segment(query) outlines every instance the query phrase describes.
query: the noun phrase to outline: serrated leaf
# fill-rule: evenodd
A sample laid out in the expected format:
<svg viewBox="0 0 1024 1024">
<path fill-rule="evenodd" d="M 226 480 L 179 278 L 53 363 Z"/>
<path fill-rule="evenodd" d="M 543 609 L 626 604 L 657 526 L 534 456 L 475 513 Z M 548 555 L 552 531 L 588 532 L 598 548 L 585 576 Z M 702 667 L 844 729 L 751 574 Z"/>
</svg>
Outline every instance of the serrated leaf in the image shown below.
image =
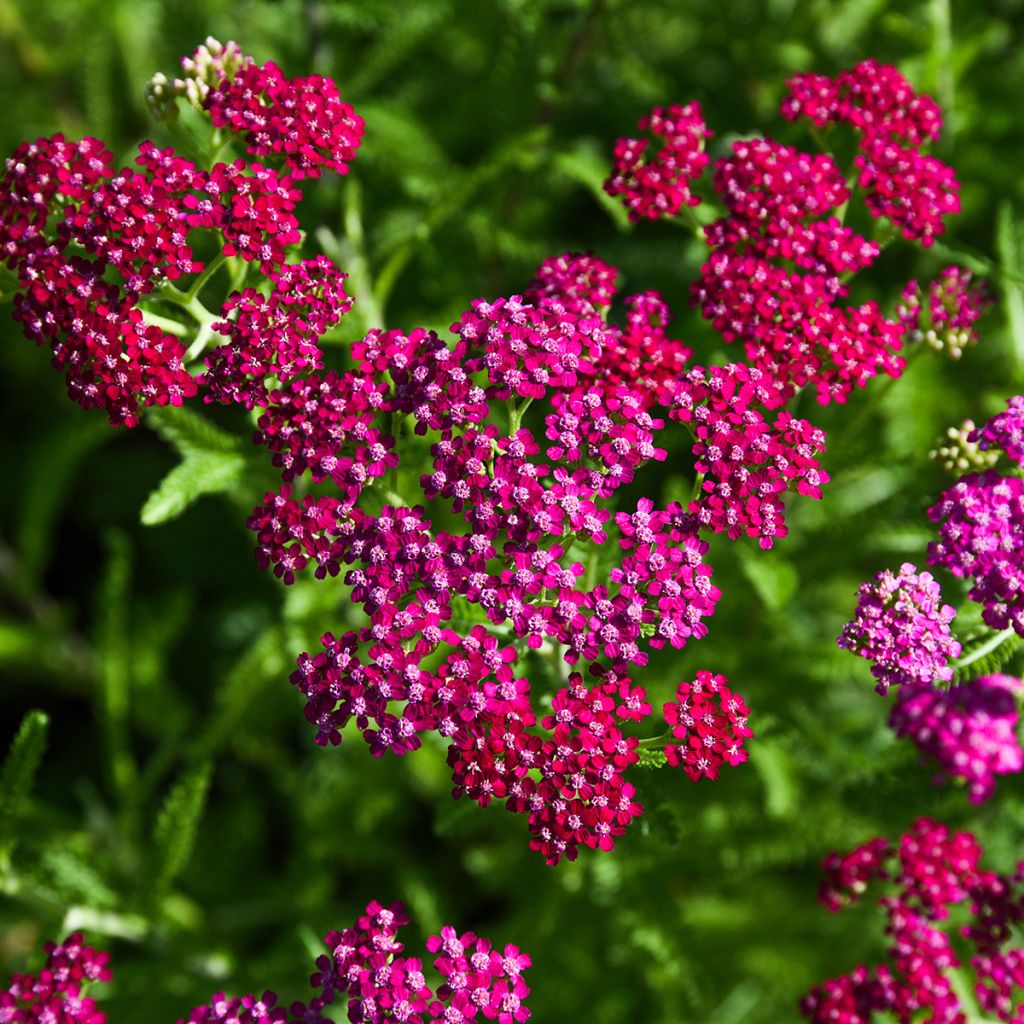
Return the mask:
<svg viewBox="0 0 1024 1024">
<path fill-rule="evenodd" d="M 0 819 L 15 819 L 33 786 L 36 774 L 46 748 L 49 722 L 48 716 L 40 710 L 32 710 L 25 715 L 0 769 Z"/>
<path fill-rule="evenodd" d="M 158 814 L 153 831 L 153 867 L 149 879 L 149 894 L 154 905 L 165 895 L 173 882 L 187 864 L 193 852 L 199 822 L 202 816 L 208 795 L 212 772 L 210 763 L 203 763 L 185 774 L 172 788 Z"/>
<path fill-rule="evenodd" d="M 162 438 L 172 444 L 181 455 L 186 456 L 195 452 L 237 452 L 240 447 L 238 439 L 193 410 L 182 407 L 165 406 L 152 409 L 148 411 L 144 422 Z"/>
<path fill-rule="evenodd" d="M 954 681 L 959 683 L 1000 672 L 1018 652 L 1024 650 L 1024 638 L 1019 637 L 1011 628 L 1000 632 L 992 632 L 978 638 L 965 642 L 960 656 L 954 664 Z"/>
<path fill-rule="evenodd" d="M 143 524 L 149 526 L 159 525 L 179 516 L 203 495 L 232 492 L 242 483 L 246 461 L 239 453 L 210 450 L 201 452 L 191 451 L 179 465 L 173 468 L 149 496 L 141 509 L 140 519 Z"/>
</svg>

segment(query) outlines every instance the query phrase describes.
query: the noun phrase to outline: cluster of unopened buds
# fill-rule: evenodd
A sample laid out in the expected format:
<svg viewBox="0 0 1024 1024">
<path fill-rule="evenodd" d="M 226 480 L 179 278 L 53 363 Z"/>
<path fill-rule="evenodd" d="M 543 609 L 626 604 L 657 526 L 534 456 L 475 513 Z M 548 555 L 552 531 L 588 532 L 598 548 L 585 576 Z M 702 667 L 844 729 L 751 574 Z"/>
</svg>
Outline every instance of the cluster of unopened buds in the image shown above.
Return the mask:
<svg viewBox="0 0 1024 1024">
<path fill-rule="evenodd" d="M 206 1005 L 195 1007 L 180 1024 L 327 1024 L 335 1018 L 330 1009 L 343 1003 L 353 1024 L 425 1024 L 436 1019 L 446 1024 L 470 1024 L 474 1021 L 493 1021 L 497 1024 L 524 1024 L 532 1015 L 524 1003 L 530 992 L 523 976 L 532 959 L 513 944 L 496 949 L 489 940 L 446 926 L 425 942 L 437 978 L 428 980 L 423 958 L 407 956 L 398 932 L 410 921 L 401 903 L 384 906 L 374 900 L 349 928 L 325 936 L 326 952 L 317 959 L 309 982 L 317 994 L 308 1000 L 279 1005 L 275 992 L 233 997 L 217 992 Z M 106 1024 L 107 1018 L 94 999 L 83 994 L 87 986 L 112 980 L 107 954 L 84 946 L 82 935 L 76 933 L 59 944 L 47 943 L 45 967 L 36 975 L 14 975 L 5 993 L 0 991 L 0 1020 L 14 1024 Z"/>
<path fill-rule="evenodd" d="M 519 294 L 471 302 L 444 338 L 429 330 L 372 330 L 351 348 L 351 369 L 329 369 L 318 341 L 350 308 L 343 271 L 324 257 L 301 258 L 296 181 L 330 170 L 346 174 L 364 126 L 329 78 L 288 78 L 274 63 L 258 64 L 237 46 L 210 40 L 182 62 L 182 77 L 151 82 L 150 100 L 165 118 L 180 101 L 209 117 L 213 153 L 241 145 L 250 158 L 203 167 L 145 142 L 135 168 L 117 172 L 100 142 L 48 139 L 18 148 L 1 182 L 0 249 L 17 278 L 16 313 L 32 339 L 49 344 L 76 400 L 106 409 L 113 423 L 134 425 L 145 405 L 176 404 L 191 396 L 255 411 L 255 438 L 282 477 L 250 516 L 259 563 L 290 585 L 301 573 L 341 578 L 362 618 L 357 627 L 300 656 L 293 676 L 319 744 L 337 744 L 348 726 L 360 732 L 375 755 L 408 753 L 433 731 L 447 744 L 455 794 L 527 815 L 534 848 L 553 864 L 584 846 L 608 850 L 642 809 L 624 773 L 650 744 L 696 781 L 746 759 L 747 709 L 719 677 L 703 671 L 666 705 L 669 732 L 642 740 L 624 731 L 654 714 L 634 676 L 654 651 L 702 638 L 720 595 L 706 559 L 711 534 L 771 546 L 786 536 L 788 496 L 822 497 L 824 433 L 785 406 L 811 384 L 822 402 L 841 401 L 879 372 L 900 374 L 908 324 L 885 316 L 876 302 L 843 307 L 852 274 L 871 265 L 882 247 L 842 223 L 853 193 L 836 161 L 761 138 L 738 141 L 715 168 L 712 183 L 726 209 L 702 233 L 711 251 L 693 291 L 694 302 L 727 340 L 742 340 L 749 361 L 703 367 L 668 330 L 672 314 L 656 291 L 626 295 L 622 317 L 609 316 L 618 295 L 618 270 L 592 254 L 568 253 L 545 260 Z M 938 110 L 895 70 L 868 62 L 833 79 L 794 78 L 782 112 L 818 125 L 844 120 L 858 131 L 860 184 L 870 212 L 927 246 L 957 205 L 953 172 L 918 150 L 938 132 Z M 622 198 L 634 219 L 674 216 L 696 205 L 711 134 L 696 103 L 657 109 L 640 123 L 659 141 L 619 140 L 607 191 Z M 626 486 L 646 481 L 682 440 L 693 457 L 689 500 L 622 498 Z M 964 345 L 981 306 L 966 276 L 946 270 L 933 303 Z M 222 266 L 231 286 L 219 315 L 208 311 L 201 297 Z M 537 675 L 555 676 L 547 694 L 537 694 Z"/>
<path fill-rule="evenodd" d="M 992 795 L 996 775 L 1021 772 L 1024 762 L 1018 731 L 1018 704 L 1024 688 L 1020 680 L 1004 675 L 987 675 L 953 686 L 955 662 L 962 650 L 950 627 L 957 611 L 943 602 L 939 586 L 931 574 L 905 562 L 898 575 L 886 570 L 862 586 L 855 616 L 844 628 L 838 644 L 871 661 L 879 692 L 885 694 L 893 684 L 899 689 L 889 722 L 900 737 L 909 737 L 924 754 L 934 757 L 945 775 L 965 780 L 971 801 L 980 802 Z M 970 583 L 968 598 L 981 604 L 983 621 L 996 632 L 978 645 L 981 653 L 1015 634 L 1024 638 L 1024 482 L 1017 474 L 1003 475 L 992 460 L 985 469 L 964 474 L 929 511 L 930 518 L 939 525 L 939 538 L 928 546 L 928 564 L 946 569 Z M 1019 395 L 1008 402 L 1008 408 L 979 428 L 972 426 L 964 439 L 978 455 L 1004 456 L 1019 466 L 1024 460 L 1024 403 Z M 960 672 L 970 664 L 964 657 Z"/>
<path fill-rule="evenodd" d="M 1024 948 L 1015 944 L 1024 918 L 1024 862 L 1007 876 L 979 867 L 983 851 L 976 837 L 969 832 L 951 833 L 945 825 L 922 818 L 894 846 L 883 838 L 874 839 L 847 854 L 832 854 L 822 863 L 826 878 L 819 893 L 822 904 L 834 912 L 857 902 L 872 885 L 884 889 L 878 903 L 885 915 L 888 942 L 884 964 L 860 967 L 816 986 L 800 1001 L 801 1014 L 814 1024 L 868 1024 L 875 1020 L 926 1020 L 935 1024 L 960 1024 L 965 1020 L 993 1018 L 1012 1024 L 1024 1014 Z M 966 921 L 956 928 L 952 921 Z"/>
</svg>

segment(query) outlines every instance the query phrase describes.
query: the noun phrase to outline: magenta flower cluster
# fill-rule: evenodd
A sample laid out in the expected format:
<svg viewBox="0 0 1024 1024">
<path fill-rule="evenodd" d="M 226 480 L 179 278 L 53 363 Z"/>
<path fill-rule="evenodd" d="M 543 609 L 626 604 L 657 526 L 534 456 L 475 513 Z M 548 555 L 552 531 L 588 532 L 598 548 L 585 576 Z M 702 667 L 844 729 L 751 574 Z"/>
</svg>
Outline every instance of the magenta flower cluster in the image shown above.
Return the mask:
<svg viewBox="0 0 1024 1024">
<path fill-rule="evenodd" d="M 997 776 L 1024 771 L 1024 754 L 1018 737 L 1020 681 L 1004 675 L 989 675 L 953 687 L 953 663 L 962 652 L 950 629 L 956 610 L 943 603 L 939 586 L 931 575 L 906 562 L 898 574 L 883 570 L 873 583 L 863 583 L 855 616 L 844 628 L 837 643 L 873 662 L 872 672 L 883 695 L 894 683 L 901 686 L 888 723 L 898 736 L 909 738 L 927 758 L 934 760 L 945 776 L 965 780 L 971 802 L 981 802 L 992 796 Z M 982 605 L 982 618 L 992 629 L 1024 631 L 1024 480 L 992 470 L 964 475 L 928 512 L 939 525 L 939 539 L 928 546 L 928 561 L 972 582 L 968 597 Z M 970 433 L 970 440 L 982 440 L 987 448 L 1000 448 L 1013 459 L 1017 451 L 1015 430 L 1020 398 L 1011 399 L 1006 410 Z"/>
<path fill-rule="evenodd" d="M 12 977 L 6 989 L 0 991 L 0 1020 L 8 1024 L 105 1024 L 106 1018 L 93 999 L 85 994 L 85 990 L 94 983 L 104 983 L 111 980 L 113 974 L 107 965 L 109 955 L 85 945 L 82 934 L 74 933 L 60 943 L 48 942 L 44 948 L 46 958 L 44 967 L 36 974 L 17 974 Z"/>
<path fill-rule="evenodd" d="M 619 138 L 614 148 L 612 174 L 604 183 L 605 192 L 614 197 L 621 197 L 632 221 L 677 215 L 684 207 L 699 205 L 700 198 L 691 191 L 693 183 L 701 177 L 709 159 L 705 152 L 706 140 L 711 134 L 704 121 L 699 103 L 692 102 L 684 106 L 676 104 L 667 108 L 657 107 L 638 121 L 638 131 L 649 133 L 653 140 L 641 138 Z"/>
<path fill-rule="evenodd" d="M 1024 684 L 1018 679 L 1003 675 L 982 676 L 969 683 L 942 690 L 926 686 L 902 688 L 890 715 L 889 725 L 899 737 L 909 737 L 922 753 L 933 758 L 945 775 L 965 779 L 971 802 L 980 803 L 992 796 L 997 775 L 1019 773 L 1024 767 L 1024 757 L 1018 737 L 1018 701 Z"/>
<path fill-rule="evenodd" d="M 863 965 L 814 987 L 800 1002 L 801 1015 L 814 1024 L 867 1024 L 874 1020 L 925 1020 L 939 1024 L 962 1024 L 968 1011 L 953 976 L 968 977 L 981 1011 L 1009 1024 L 1024 1014 L 1024 948 L 1015 945 L 1015 930 L 1024 920 L 1024 862 L 1009 876 L 980 868 L 982 848 L 971 832 L 952 833 L 943 825 L 922 817 L 901 838 L 896 849 L 883 839 L 875 839 L 846 855 L 831 854 L 823 864 L 827 880 L 820 893 L 823 904 L 834 912 L 858 900 L 870 885 L 888 883 L 878 904 L 885 912 L 887 943 L 885 962 L 874 966 Z M 954 930 L 952 912 L 967 922 Z M 967 954 L 957 952 L 961 941 Z"/>
<path fill-rule="evenodd" d="M 468 1024 L 479 1019 L 503 1024 L 522 1024 L 532 1016 L 524 1003 L 530 991 L 522 976 L 532 960 L 512 944 L 497 950 L 489 940 L 445 926 L 425 943 L 439 980 L 429 983 L 422 958 L 405 956 L 399 932 L 410 921 L 404 907 L 396 901 L 387 907 L 373 900 L 348 928 L 326 934 L 327 952 L 318 958 L 309 982 L 317 993 L 309 1002 L 294 1001 L 289 1007 L 278 1006 L 275 992 L 231 998 L 219 992 L 207 1005 L 196 1007 L 182 1024 L 325 1024 L 337 1018 L 324 1011 L 343 1001 L 348 1019 L 355 1024 L 425 1024 L 436 1019 L 446 1024 Z"/>
<path fill-rule="evenodd" d="M 929 545 L 928 560 L 931 565 L 944 567 L 957 576 L 970 582 L 969 598 L 982 605 L 984 622 L 996 630 L 1012 629 L 1024 637 L 1024 481 L 1017 475 L 1004 475 L 994 468 L 980 473 L 968 473 L 943 494 L 929 512 L 930 518 L 938 525 L 939 539 Z M 1007 409 L 974 431 L 969 437 L 987 449 L 999 449 L 1019 466 L 1021 457 L 1022 397 L 1017 396 L 1009 400 Z"/>
<path fill-rule="evenodd" d="M 410 921 L 401 902 L 385 906 L 373 900 L 349 927 L 326 935 L 327 952 L 318 957 L 309 983 L 318 993 L 309 1000 L 279 1006 L 275 992 L 233 997 L 217 992 L 208 1003 L 194 1008 L 180 1024 L 326 1024 L 337 1018 L 324 1012 L 342 1001 L 352 1024 L 426 1024 L 437 1019 L 445 1024 L 471 1024 L 475 1021 L 493 1021 L 497 1024 L 523 1024 L 532 1016 L 525 1002 L 531 991 L 522 977 L 533 961 L 514 944 L 496 948 L 490 940 L 446 926 L 426 940 L 426 951 L 432 955 L 437 979 L 428 984 L 422 958 L 406 957 L 398 932 Z M 7 1024 L 106 1024 L 107 1018 L 93 999 L 82 994 L 87 986 L 112 980 L 108 954 L 85 946 L 81 933 L 75 933 L 59 944 L 47 943 L 45 967 L 37 974 L 14 975 L 5 991 L 0 992 L 0 1019 Z"/>
<path fill-rule="evenodd" d="M 913 563 L 903 563 L 898 574 L 887 570 L 880 572 L 873 582 L 861 585 L 855 616 L 844 628 L 838 640 L 839 645 L 872 662 L 872 673 L 878 681 L 876 689 L 884 696 L 892 685 L 929 687 L 936 682 L 947 682 L 953 677 L 950 662 L 959 656 L 961 647 L 952 634 L 950 625 L 957 612 L 953 607 L 943 603 L 939 587 L 930 572 L 918 572 Z"/>
</svg>

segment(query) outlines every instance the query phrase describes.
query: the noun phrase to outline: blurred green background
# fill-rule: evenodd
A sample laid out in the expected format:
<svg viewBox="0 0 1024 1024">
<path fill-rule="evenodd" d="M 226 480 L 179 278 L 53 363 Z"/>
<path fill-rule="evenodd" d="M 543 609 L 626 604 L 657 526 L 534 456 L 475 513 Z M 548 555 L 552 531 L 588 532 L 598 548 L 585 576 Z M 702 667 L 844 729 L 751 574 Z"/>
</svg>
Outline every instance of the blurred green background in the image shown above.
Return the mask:
<svg viewBox="0 0 1024 1024">
<path fill-rule="evenodd" d="M 66 400 L 61 379 L 1 309 L 4 486 L 0 499 L 0 750 L 32 707 L 51 716 L 50 743 L 10 857 L 0 836 L 0 963 L 18 968 L 34 943 L 76 925 L 113 950 L 117 978 L 105 1007 L 114 1021 L 173 1021 L 216 989 L 301 995 L 320 935 L 344 924 L 371 898 L 405 900 L 415 918 L 408 940 L 450 922 L 529 950 L 536 1020 L 730 1024 L 793 1020 L 797 998 L 813 983 L 881 953 L 880 928 L 867 907 L 832 918 L 814 904 L 818 861 L 830 849 L 901 831 L 922 813 L 978 830 L 996 867 L 1009 868 L 1024 828 L 1024 781 L 1004 778 L 991 802 L 973 809 L 960 788 L 936 788 L 910 746 L 893 740 L 865 664 L 834 646 L 863 578 L 908 558 L 921 564 L 930 534 L 924 510 L 949 480 L 926 455 L 947 425 L 991 414 L 1024 383 L 1024 298 L 1016 208 L 1023 209 L 1024 3 L 753 0 L 360 0 L 334 3 L 293 0 L 0 0 L 0 150 L 54 131 L 101 136 L 124 161 L 141 138 L 169 141 L 145 110 L 143 83 L 212 33 L 293 74 L 328 73 L 367 121 L 366 141 L 348 179 L 330 175 L 308 186 L 300 212 L 312 252 L 320 239 L 359 282 L 394 278 L 383 319 L 389 327 L 447 326 L 473 298 L 520 291 L 544 256 L 588 247 L 623 270 L 626 290 L 661 289 L 677 314 L 673 333 L 692 342 L 703 362 L 736 358 L 687 306 L 702 249 L 669 225 L 630 226 L 599 193 L 612 143 L 654 104 L 700 100 L 720 154 L 734 134 L 761 132 L 810 147 L 810 140 L 776 115 L 786 77 L 799 70 L 833 72 L 868 56 L 896 64 L 948 113 L 940 154 L 958 169 L 965 210 L 931 253 L 894 245 L 857 294 L 891 301 L 907 276 L 929 276 L 957 254 L 993 276 L 1000 303 L 960 364 L 923 356 L 893 388 L 873 386 L 845 406 L 799 410 L 831 434 L 824 501 L 793 500 L 790 536 L 767 554 L 746 543 L 715 542 L 710 557 L 724 595 L 708 638 L 637 673 L 659 705 L 699 667 L 725 672 L 753 707 L 752 763 L 695 787 L 679 771 L 634 772 L 647 813 L 613 851 L 549 869 L 528 848 L 523 819 L 451 800 L 443 750 L 433 744 L 404 760 L 374 761 L 358 736 L 327 752 L 316 748 L 287 677 L 295 655 L 348 616 L 341 584 L 305 582 L 287 590 L 256 568 L 244 519 L 265 482 L 248 474 L 231 497 L 207 497 L 164 526 L 141 526 L 139 508 L 177 459 L 168 442 L 148 427 L 115 431 Z M 160 853 L 152 838 L 168 795 L 182 822 L 208 763 L 212 774 L 194 848 Z M 663 500 L 688 487 L 689 465 L 682 451 L 642 483 Z M 243 437 L 249 424 L 232 409 L 213 418 Z M 357 305 L 341 339 L 366 325 Z M 947 599 L 962 602 L 962 589 L 946 578 Z"/>
</svg>

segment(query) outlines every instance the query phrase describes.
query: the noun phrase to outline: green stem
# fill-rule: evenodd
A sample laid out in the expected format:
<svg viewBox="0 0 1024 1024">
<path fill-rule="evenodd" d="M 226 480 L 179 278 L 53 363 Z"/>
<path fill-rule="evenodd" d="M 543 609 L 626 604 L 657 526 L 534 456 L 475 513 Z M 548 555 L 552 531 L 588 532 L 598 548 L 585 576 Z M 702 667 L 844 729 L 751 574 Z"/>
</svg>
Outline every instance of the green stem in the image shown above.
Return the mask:
<svg viewBox="0 0 1024 1024">
<path fill-rule="evenodd" d="M 209 281 L 226 262 L 227 258 L 222 251 L 208 264 L 195 280 L 190 288 L 185 294 L 190 301 L 196 299 L 202 290 Z"/>
<path fill-rule="evenodd" d="M 658 746 L 662 746 L 672 738 L 672 734 L 668 731 L 660 735 L 639 740 L 638 747 L 644 749 Z"/>
<path fill-rule="evenodd" d="M 391 505 L 397 507 L 409 507 L 409 504 L 403 496 L 378 481 L 372 481 L 368 484 L 375 490 Z"/>
<path fill-rule="evenodd" d="M 704 473 L 698 473 L 695 478 L 690 497 L 691 502 L 697 500 L 700 496 L 702 492 L 702 487 L 705 477 Z"/>
<path fill-rule="evenodd" d="M 146 322 L 160 328 L 168 333 L 179 337 L 183 337 L 189 334 L 189 329 L 177 321 L 159 315 L 148 310 L 144 310 L 144 317 Z"/>
<path fill-rule="evenodd" d="M 515 398 L 510 398 L 507 403 L 509 422 L 509 435 L 512 436 L 520 429 L 523 417 L 526 411 L 532 402 L 532 399 L 526 398 L 521 405 L 516 403 Z"/>
</svg>

